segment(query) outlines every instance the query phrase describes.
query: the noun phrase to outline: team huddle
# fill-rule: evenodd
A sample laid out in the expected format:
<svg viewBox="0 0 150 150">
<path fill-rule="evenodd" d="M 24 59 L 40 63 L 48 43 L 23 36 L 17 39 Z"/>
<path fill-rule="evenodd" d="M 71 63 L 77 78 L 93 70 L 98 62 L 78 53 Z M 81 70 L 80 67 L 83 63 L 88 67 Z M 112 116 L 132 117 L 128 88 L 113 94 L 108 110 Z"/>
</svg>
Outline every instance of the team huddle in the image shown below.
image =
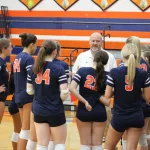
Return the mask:
<svg viewBox="0 0 150 150">
<path fill-rule="evenodd" d="M 13 118 L 14 130 L 12 137 L 13 150 L 66 150 L 65 144 L 67 135 L 66 118 L 63 103 L 68 97 L 69 91 L 78 99 L 78 103 L 76 115 L 76 122 L 80 138 L 80 150 L 114 150 L 118 142 L 122 137 L 123 141 L 123 150 L 136 150 L 139 142 L 140 150 L 148 150 L 149 143 L 150 138 L 148 134 L 150 111 L 150 45 L 141 45 L 139 38 L 134 36 L 128 38 L 124 46 L 121 51 L 121 57 L 122 61 L 118 67 L 116 65 L 116 60 L 112 54 L 102 49 L 102 37 L 100 33 L 95 32 L 90 37 L 90 50 L 82 53 L 78 56 L 74 64 L 72 73 L 70 74 L 68 64 L 58 59 L 61 48 L 58 42 L 51 40 L 46 40 L 40 48 L 35 63 L 32 55 L 36 50 L 37 39 L 35 35 L 24 33 L 20 35 L 23 51 L 17 55 L 12 65 L 12 67 L 9 82 L 8 81 L 9 76 L 6 67 L 5 58 L 11 54 L 12 47 L 10 39 L 0 39 L 0 109 L 2 110 L 0 114 L 0 121 L 2 120 L 4 109 L 4 103 L 8 94 L 13 94 L 12 100 L 9 106 L 9 111 Z M 107 120 L 107 116 L 110 115 L 106 108 L 110 108 L 110 100 L 113 96 L 114 100 L 114 105 L 112 109 L 112 115 L 111 120 Z M 110 123 L 105 139 L 104 147 L 102 147 L 102 140 L 104 135 L 104 131 L 106 126 L 106 122 Z M 68 79 L 72 74 L 72 80 L 69 86 L 68 84 Z"/>
</svg>

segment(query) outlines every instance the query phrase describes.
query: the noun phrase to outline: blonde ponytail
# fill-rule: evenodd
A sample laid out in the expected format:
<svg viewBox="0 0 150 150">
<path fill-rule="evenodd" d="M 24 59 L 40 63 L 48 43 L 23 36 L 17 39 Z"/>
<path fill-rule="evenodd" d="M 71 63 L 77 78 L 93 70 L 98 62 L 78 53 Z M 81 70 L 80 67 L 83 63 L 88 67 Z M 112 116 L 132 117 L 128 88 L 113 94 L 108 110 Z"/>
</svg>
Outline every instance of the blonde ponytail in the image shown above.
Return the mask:
<svg viewBox="0 0 150 150">
<path fill-rule="evenodd" d="M 140 38 L 135 36 L 133 36 L 129 37 L 126 41 L 126 45 L 127 44 L 131 43 L 136 45 L 138 51 L 137 64 L 141 63 L 140 62 L 141 56 L 141 45 Z"/>
<path fill-rule="evenodd" d="M 134 55 L 132 54 L 130 54 L 128 61 L 128 72 L 127 70 L 128 80 L 128 81 L 130 87 L 133 83 L 135 75 L 136 67 L 136 60 Z"/>
<path fill-rule="evenodd" d="M 138 54 L 138 50 L 137 46 L 131 43 L 127 43 L 129 44 L 126 44 L 123 48 L 121 52 L 121 56 L 123 60 L 123 61 L 127 60 L 127 64 L 128 68 L 127 72 L 128 78 L 128 84 L 131 86 L 133 83 L 135 76 L 136 69 L 137 65 Z"/>
</svg>

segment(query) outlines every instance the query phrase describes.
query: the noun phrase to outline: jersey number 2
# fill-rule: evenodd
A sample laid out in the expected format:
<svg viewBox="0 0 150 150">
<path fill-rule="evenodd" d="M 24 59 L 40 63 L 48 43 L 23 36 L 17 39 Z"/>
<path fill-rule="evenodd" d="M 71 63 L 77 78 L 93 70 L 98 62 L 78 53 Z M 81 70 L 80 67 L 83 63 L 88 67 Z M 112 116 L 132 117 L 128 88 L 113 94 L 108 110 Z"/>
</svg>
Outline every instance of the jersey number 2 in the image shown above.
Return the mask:
<svg viewBox="0 0 150 150">
<path fill-rule="evenodd" d="M 37 78 L 35 80 L 36 84 L 41 84 L 44 79 L 46 85 L 49 85 L 50 83 L 50 69 L 46 69 L 44 73 L 43 74 L 41 73 L 37 74 Z"/>
<path fill-rule="evenodd" d="M 87 75 L 86 80 L 84 86 L 84 87 L 92 90 L 96 90 L 95 83 L 96 82 L 94 77 L 90 75 Z M 94 83 L 94 86 L 91 85 Z"/>
<path fill-rule="evenodd" d="M 133 85 L 131 86 L 129 86 L 128 77 L 126 74 L 125 79 L 125 83 L 128 85 L 125 85 L 125 90 L 128 91 L 132 91 L 133 89 Z"/>
</svg>

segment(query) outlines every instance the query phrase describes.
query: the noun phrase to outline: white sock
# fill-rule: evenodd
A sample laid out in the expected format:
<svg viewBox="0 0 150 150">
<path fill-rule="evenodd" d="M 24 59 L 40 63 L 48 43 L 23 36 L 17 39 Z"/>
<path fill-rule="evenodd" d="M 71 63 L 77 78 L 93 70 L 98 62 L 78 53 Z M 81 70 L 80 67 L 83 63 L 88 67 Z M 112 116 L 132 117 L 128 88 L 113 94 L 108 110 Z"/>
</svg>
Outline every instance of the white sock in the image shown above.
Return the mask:
<svg viewBox="0 0 150 150">
<path fill-rule="evenodd" d="M 92 146 L 92 150 L 102 150 L 102 145 L 98 145 L 96 146 Z"/>
<path fill-rule="evenodd" d="M 27 144 L 26 149 L 29 150 L 35 150 L 36 148 L 36 144 L 38 143 L 31 140 L 29 138 Z"/>
<path fill-rule="evenodd" d="M 48 150 L 54 150 L 55 146 L 54 141 L 50 141 L 48 146 Z"/>
<path fill-rule="evenodd" d="M 48 146 L 37 145 L 37 150 L 48 150 Z"/>
<path fill-rule="evenodd" d="M 57 144 L 56 143 L 55 148 L 54 150 L 66 150 L 65 145 L 66 144 Z"/>
<path fill-rule="evenodd" d="M 80 150 L 91 150 L 91 147 L 87 145 L 80 145 Z"/>
<path fill-rule="evenodd" d="M 126 150 L 127 142 L 126 140 L 122 140 L 122 150 Z"/>
</svg>

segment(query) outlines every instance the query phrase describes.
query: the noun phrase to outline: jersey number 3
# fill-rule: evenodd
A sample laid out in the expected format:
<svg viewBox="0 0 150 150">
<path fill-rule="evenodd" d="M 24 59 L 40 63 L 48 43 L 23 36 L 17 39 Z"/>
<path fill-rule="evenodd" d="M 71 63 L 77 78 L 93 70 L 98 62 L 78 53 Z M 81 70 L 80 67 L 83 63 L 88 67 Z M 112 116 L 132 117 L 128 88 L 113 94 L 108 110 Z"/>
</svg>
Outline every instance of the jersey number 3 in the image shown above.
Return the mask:
<svg viewBox="0 0 150 150">
<path fill-rule="evenodd" d="M 13 72 L 20 72 L 20 66 L 21 58 L 19 59 L 15 59 L 14 61 L 13 68 Z"/>
<path fill-rule="evenodd" d="M 133 85 L 131 86 L 129 86 L 128 77 L 126 74 L 125 79 L 125 83 L 128 85 L 125 85 L 125 90 L 128 91 L 132 91 L 133 89 Z"/>
<path fill-rule="evenodd" d="M 46 69 L 44 73 L 43 74 L 41 73 L 37 74 L 37 78 L 35 80 L 36 84 L 41 84 L 44 79 L 46 85 L 49 85 L 50 83 L 50 69 Z"/>
</svg>

